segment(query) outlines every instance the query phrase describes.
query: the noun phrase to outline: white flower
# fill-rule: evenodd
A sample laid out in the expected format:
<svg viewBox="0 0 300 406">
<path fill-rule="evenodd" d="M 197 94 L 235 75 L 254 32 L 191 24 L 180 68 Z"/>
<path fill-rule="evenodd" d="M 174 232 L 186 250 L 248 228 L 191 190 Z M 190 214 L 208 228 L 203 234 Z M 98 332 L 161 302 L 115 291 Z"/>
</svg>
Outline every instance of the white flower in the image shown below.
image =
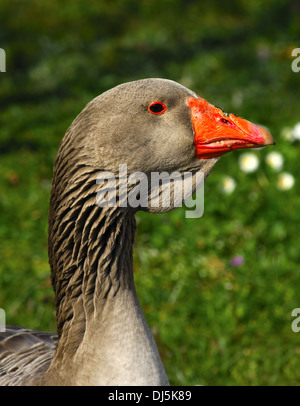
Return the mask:
<svg viewBox="0 0 300 406">
<path fill-rule="evenodd" d="M 287 190 L 291 189 L 294 185 L 295 180 L 293 176 L 289 173 L 285 172 L 279 175 L 277 181 L 277 185 L 278 189 L 283 190 Z"/>
<path fill-rule="evenodd" d="M 231 291 L 233 288 L 233 284 L 231 282 L 227 282 L 224 284 L 224 288 L 229 291 Z"/>
<path fill-rule="evenodd" d="M 293 141 L 294 139 L 293 130 L 289 127 L 285 127 L 281 130 L 281 134 L 282 138 L 283 138 L 288 141 Z"/>
<path fill-rule="evenodd" d="M 229 176 L 225 176 L 222 181 L 221 184 L 221 190 L 226 194 L 231 194 L 234 190 L 236 186 L 236 182 L 233 178 Z"/>
<path fill-rule="evenodd" d="M 254 172 L 258 167 L 259 165 L 259 160 L 257 156 L 253 153 L 245 153 L 241 155 L 239 161 L 240 168 L 243 172 L 248 173 Z"/>
<path fill-rule="evenodd" d="M 268 165 L 272 168 L 276 170 L 281 170 L 282 168 L 284 159 L 283 159 L 282 155 L 278 152 L 270 152 L 266 157 L 266 161 Z"/>
<path fill-rule="evenodd" d="M 294 127 L 292 131 L 294 140 L 300 140 L 300 122 L 298 123 L 297 123 Z"/>
<path fill-rule="evenodd" d="M 288 141 L 291 141 L 300 140 L 300 122 L 298 122 L 293 128 L 285 127 L 283 128 L 281 132 L 281 136 Z"/>
</svg>

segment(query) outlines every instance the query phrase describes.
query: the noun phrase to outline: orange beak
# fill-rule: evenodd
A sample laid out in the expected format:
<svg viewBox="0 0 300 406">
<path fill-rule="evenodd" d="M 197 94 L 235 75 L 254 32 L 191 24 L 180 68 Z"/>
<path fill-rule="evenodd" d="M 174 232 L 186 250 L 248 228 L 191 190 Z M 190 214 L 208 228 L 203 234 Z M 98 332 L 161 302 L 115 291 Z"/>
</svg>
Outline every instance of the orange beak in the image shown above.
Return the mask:
<svg viewBox="0 0 300 406">
<path fill-rule="evenodd" d="M 188 97 L 187 101 L 191 111 L 192 122 L 195 135 L 194 144 L 196 148 L 196 158 L 203 159 L 218 157 L 226 153 L 236 149 L 249 148 L 258 148 L 263 146 L 275 144 L 272 136 L 266 128 L 256 125 L 232 113 L 228 114 L 199 97 L 199 98 Z"/>
</svg>

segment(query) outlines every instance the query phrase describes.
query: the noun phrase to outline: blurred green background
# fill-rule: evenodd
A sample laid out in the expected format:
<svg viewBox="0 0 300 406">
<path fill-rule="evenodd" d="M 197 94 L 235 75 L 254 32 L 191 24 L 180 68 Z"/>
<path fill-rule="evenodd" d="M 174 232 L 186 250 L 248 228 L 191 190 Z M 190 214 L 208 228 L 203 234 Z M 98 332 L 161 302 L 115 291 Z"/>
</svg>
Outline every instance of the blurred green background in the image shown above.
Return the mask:
<svg viewBox="0 0 300 406">
<path fill-rule="evenodd" d="M 6 50 L 6 73 L 0 73 L 0 304 L 6 311 L 7 323 L 51 331 L 56 330 L 54 301 L 47 255 L 47 215 L 53 164 L 59 143 L 68 126 L 89 100 L 118 83 L 148 77 L 161 77 L 176 80 L 216 105 L 269 128 L 276 141 L 276 146 L 253 151 L 259 162 L 257 169 L 250 173 L 243 171 L 240 159 L 242 153 L 237 151 L 222 157 L 205 184 L 205 212 L 201 219 L 186 219 L 184 207 L 166 215 L 139 214 L 134 258 L 135 278 L 141 303 L 156 340 L 172 385 L 297 385 L 300 381 L 300 335 L 291 331 L 292 310 L 300 306 L 300 254 L 299 227 L 300 223 L 299 168 L 300 136 L 295 127 L 300 120 L 300 74 L 292 71 L 292 50 L 300 46 L 300 4 L 298 0 L 242 0 L 222 1 L 164 0 L 64 1 L 0 1 L 0 47 Z M 284 161 L 281 168 L 272 167 L 265 162 L 269 151 L 279 152 Z M 286 188 L 278 186 L 278 176 L 285 171 L 294 177 L 294 185 Z M 226 190 L 224 176 L 234 179 L 235 190 Z"/>
</svg>

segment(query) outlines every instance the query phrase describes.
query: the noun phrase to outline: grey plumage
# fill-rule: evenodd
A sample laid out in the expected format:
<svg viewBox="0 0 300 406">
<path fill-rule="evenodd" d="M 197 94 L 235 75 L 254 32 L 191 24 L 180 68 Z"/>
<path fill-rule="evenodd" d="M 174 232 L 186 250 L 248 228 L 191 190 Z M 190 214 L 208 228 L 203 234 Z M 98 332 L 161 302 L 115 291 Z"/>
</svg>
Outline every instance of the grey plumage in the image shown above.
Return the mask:
<svg viewBox="0 0 300 406">
<path fill-rule="evenodd" d="M 1 340 L 0 343 L 0 383 L 12 385 L 30 385 L 36 381 L 36 376 L 42 376 L 48 368 L 53 357 L 57 340 L 57 335 L 55 334 L 37 331 L 14 326 L 8 326 L 5 332 L 0 333 Z"/>
<path fill-rule="evenodd" d="M 6 333 L 0 333 L 0 385 L 93 385 L 168 384 L 167 377 L 159 357 L 155 342 L 142 313 L 134 286 L 132 267 L 132 253 L 135 230 L 135 209 L 116 207 L 99 207 L 96 203 L 96 196 L 99 186 L 96 181 L 100 172 L 107 171 L 117 174 L 119 163 L 127 163 L 128 174 L 139 170 L 149 174 L 154 171 L 192 171 L 194 175 L 201 170 L 207 176 L 218 159 L 200 160 L 195 158 L 190 110 L 185 101 L 188 96 L 196 96 L 193 92 L 174 82 L 161 79 L 148 79 L 121 85 L 99 96 L 89 103 L 71 125 L 61 143 L 55 163 L 49 213 L 49 260 L 51 268 L 51 279 L 56 298 L 58 341 L 56 335 L 17 328 L 8 329 Z M 168 108 L 167 112 L 158 118 L 147 111 L 148 104 L 157 100 L 163 101 Z M 160 208 L 143 210 L 159 212 L 172 210 Z"/>
</svg>

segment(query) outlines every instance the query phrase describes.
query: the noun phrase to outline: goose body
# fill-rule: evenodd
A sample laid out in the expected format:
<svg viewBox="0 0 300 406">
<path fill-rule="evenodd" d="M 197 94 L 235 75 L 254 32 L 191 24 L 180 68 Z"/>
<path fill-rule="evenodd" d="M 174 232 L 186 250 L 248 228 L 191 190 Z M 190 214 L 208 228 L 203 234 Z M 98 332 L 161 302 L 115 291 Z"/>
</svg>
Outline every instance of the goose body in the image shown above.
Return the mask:
<svg viewBox="0 0 300 406">
<path fill-rule="evenodd" d="M 90 102 L 73 122 L 63 138 L 55 161 L 49 212 L 49 260 L 51 268 L 51 279 L 55 294 L 57 317 L 57 335 L 15 327 L 7 328 L 6 333 L 0 333 L 0 385 L 169 385 L 168 379 L 158 353 L 156 344 L 143 314 L 134 285 L 132 262 L 132 254 L 135 231 L 135 214 L 137 210 L 159 213 L 174 209 L 175 182 L 170 182 L 170 203 L 166 208 L 158 198 L 159 204 L 151 205 L 153 196 L 149 191 L 143 205 L 137 206 L 123 205 L 120 192 L 113 205 L 100 205 L 97 201 L 98 194 L 105 185 L 99 181 L 99 174 L 113 174 L 117 191 L 121 190 L 120 164 L 126 164 L 127 178 L 134 173 L 143 173 L 148 180 L 153 173 L 167 172 L 190 173 L 191 193 L 197 188 L 196 174 L 202 172 L 205 179 L 221 155 L 234 149 L 263 146 L 273 143 L 271 135 L 263 128 L 213 106 L 190 90 L 173 81 L 161 79 L 145 79 L 120 85 L 102 94 Z M 134 184 L 127 182 L 126 199 L 134 190 Z M 161 195 L 161 184 L 155 192 L 157 197 Z"/>
</svg>

